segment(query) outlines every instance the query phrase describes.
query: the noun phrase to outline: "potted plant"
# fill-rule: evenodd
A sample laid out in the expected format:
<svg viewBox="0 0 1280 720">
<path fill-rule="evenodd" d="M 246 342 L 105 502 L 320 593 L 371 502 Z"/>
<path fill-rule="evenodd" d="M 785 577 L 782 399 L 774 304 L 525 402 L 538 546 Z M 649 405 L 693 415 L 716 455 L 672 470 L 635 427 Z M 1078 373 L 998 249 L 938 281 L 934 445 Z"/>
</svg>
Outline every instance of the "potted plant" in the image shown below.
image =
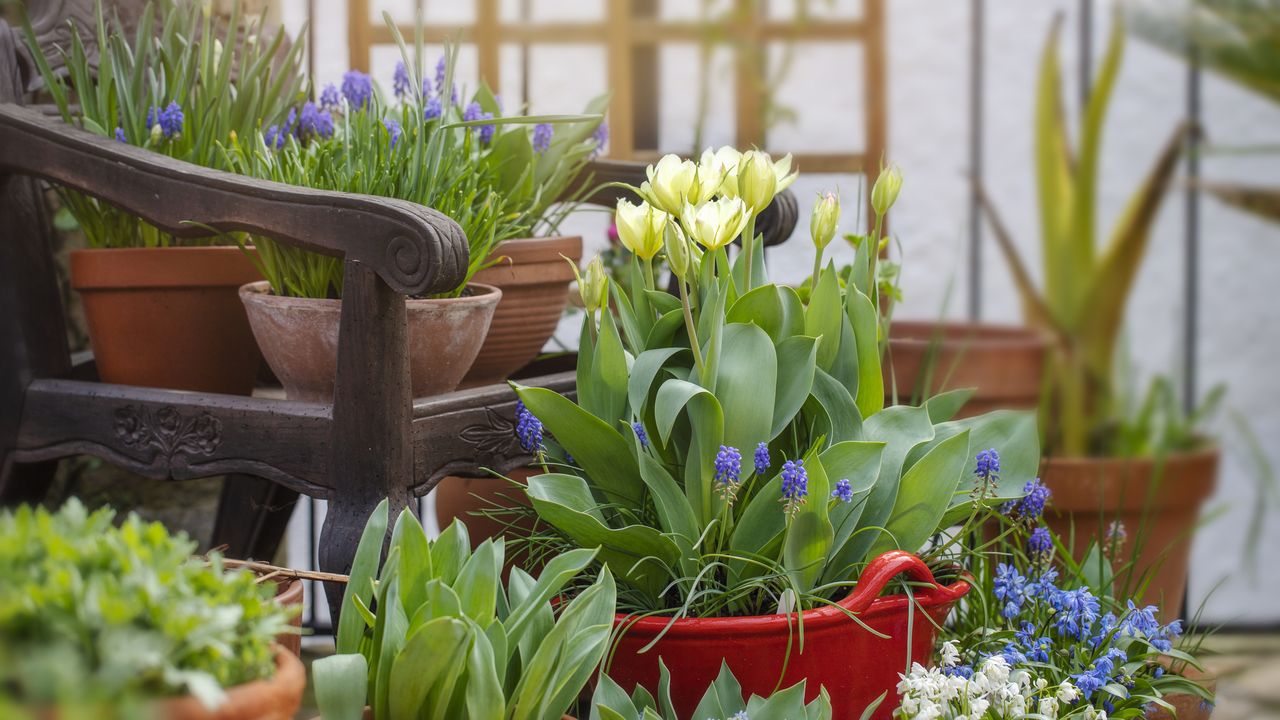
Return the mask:
<svg viewBox="0 0 1280 720">
<path fill-rule="evenodd" d="M 1196 417 L 1184 418 L 1173 401 L 1161 402 L 1156 388 L 1139 404 L 1129 400 L 1137 394 L 1118 370 L 1117 346 L 1129 294 L 1147 248 L 1152 226 L 1190 128 L 1177 127 L 1103 248 L 1095 243 L 1096 191 L 1102 130 L 1124 47 L 1124 23 L 1117 13 L 1103 61 L 1082 119 L 1078 158 L 1070 151 L 1061 110 L 1058 46 L 1059 23 L 1054 23 L 1042 58 L 1036 116 L 1036 165 L 1041 211 L 1044 287 L 1035 287 L 1013 243 L 985 194 L 981 198 L 1019 290 L 1027 323 L 1051 337 L 1048 390 L 1040 411 L 1046 456 L 1041 475 L 1058 500 L 1049 522 L 1069 542 L 1077 558 L 1114 519 L 1143 531 L 1148 540 L 1130 573 L 1137 588 L 1139 576 L 1152 575 L 1143 597 L 1176 613 L 1185 591 L 1190 538 L 1201 506 L 1215 486 L 1219 453 L 1215 445 L 1193 432 L 1159 432 L 1169 426 L 1195 426 Z M 1167 422 L 1150 422 L 1152 411 L 1166 409 Z"/>
<path fill-rule="evenodd" d="M 273 601 L 274 589 L 247 571 L 228 571 L 215 553 L 207 559 L 192 558 L 196 543 L 181 534 L 171 535 L 158 523 L 147 524 L 133 514 L 114 527 L 115 513 L 107 508 L 90 513 L 74 498 L 55 513 L 25 506 L 0 513 L 0 569 L 6 580 L 0 587 L 0 708 L 40 717 L 95 711 L 95 717 L 219 718 L 291 718 L 300 703 L 306 677 L 300 661 L 273 641 L 279 633 L 290 632 L 289 621 L 295 610 Z"/>
<path fill-rule="evenodd" d="M 931 546 L 930 537 L 973 514 L 975 477 L 984 490 L 977 503 L 1018 494 L 1039 463 L 1034 417 L 1010 411 L 951 421 L 967 394 L 943 394 L 920 406 L 884 407 L 876 289 L 869 253 L 878 242 L 863 243 L 843 290 L 834 267 L 819 265 L 807 305 L 790 286 L 768 283 L 754 217 L 794 178 L 787 159 L 775 163 L 767 154 L 723 149 L 693 163 L 670 156 L 651 168 L 637 205 L 620 201 L 620 238 L 632 252 L 630 293 L 621 291 L 601 271 L 584 276 L 585 318 L 578 357 L 576 403 L 550 390 L 513 384 L 522 403 L 515 432 L 545 471 L 527 481 L 527 496 L 544 527 L 531 539 L 547 548 L 600 547 L 598 558 L 619 581 L 618 647 L 604 668 L 624 688 L 658 689 L 660 658 L 672 672 L 671 694 L 679 716 L 688 716 L 723 660 L 749 693 L 761 695 L 806 678 L 809 700 L 825 687 L 837 717 L 846 718 L 892 686 L 910 658 L 924 659 L 935 626 L 967 588 L 942 544 Z M 831 241 L 839 203 L 820 202 L 813 234 L 819 248 Z M 657 259 L 675 275 L 679 297 L 657 291 Z M 902 593 L 880 594 L 902 572 L 913 580 L 916 606 Z M 980 464 L 971 450 L 999 445 L 1004 452 L 1003 472 L 985 450 Z M 731 261 L 726 247 L 741 233 L 744 250 Z M 909 553 L 927 552 L 933 568 Z"/>
<path fill-rule="evenodd" d="M 340 88 L 332 85 L 281 124 L 247 142 L 232 142 L 225 152 L 232 167 L 245 174 L 308 187 L 362 193 L 411 201 L 443 213 L 460 224 L 470 243 L 467 281 L 440 297 L 408 299 L 408 329 L 411 378 L 414 396 L 434 395 L 456 389 L 479 352 L 502 294 L 498 288 L 474 281 L 477 272 L 502 259 L 491 257 L 500 241 L 527 234 L 552 200 L 542 195 L 568 183 L 564 168 L 580 167 L 589 151 L 584 143 L 556 145 L 540 128 L 563 122 L 565 142 L 596 121 L 578 116 L 494 118 L 495 97 L 483 86 L 466 105 L 459 101 L 449 58 L 444 61 L 435 84 L 401 64 L 395 81 L 395 102 L 388 101 L 366 74 L 348 71 Z M 343 275 L 342 260 L 279 245 L 266 238 L 255 238 L 265 282 L 246 286 L 241 293 L 261 348 L 291 398 L 322 402 L 331 396 L 337 357 L 337 331 Z M 542 165 L 554 153 L 553 166 Z"/>
<path fill-rule="evenodd" d="M 372 513 L 358 546 L 337 629 L 335 654 L 313 664 L 316 698 L 324 720 L 350 720 L 413 717 L 489 720 L 553 720 L 563 717 L 594 673 L 607 645 L 615 603 L 615 584 L 607 568 L 591 580 L 581 575 L 596 554 L 593 550 L 573 550 L 552 560 L 536 580 L 517 568 L 504 588 L 499 574 L 503 563 L 503 541 L 485 540 L 473 553 L 465 524 L 457 521 L 431 542 L 412 513 L 406 510 L 397 518 L 380 572 L 378 566 L 388 527 L 388 507 L 385 501 Z M 571 600 L 552 602 L 572 583 L 579 591 Z"/>
<path fill-rule="evenodd" d="M 1042 516 L 1053 503 L 1050 491 L 1036 479 L 1028 484 L 1023 499 L 985 511 L 990 537 L 970 554 L 976 590 L 944 631 L 938 668 L 916 667 L 902 677 L 894 718 L 939 717 L 1021 718 L 1030 715 L 1047 718 L 1167 717 L 1177 703 L 1180 718 L 1207 717 L 1214 696 L 1187 676 L 1202 669 L 1194 656 L 1196 641 L 1182 637 L 1182 622 L 1161 623 L 1157 606 L 1141 606 L 1115 582 L 1123 560 L 1116 542 L 1092 546 L 1080 562 L 1066 553 L 1067 545 L 1046 526 Z"/>
<path fill-rule="evenodd" d="M 224 30 L 216 26 L 206 3 L 167 1 L 144 8 L 132 39 L 114 14 L 108 19 L 99 3 L 95 48 L 86 48 L 78 31 L 70 32 L 71 44 L 63 54 L 67 73 L 54 73 L 28 27 L 27 40 L 49 92 L 66 122 L 106 137 L 200 165 L 227 169 L 217 145 L 235 136 L 252 137 L 262 122 L 276 122 L 301 95 L 300 42 L 289 47 L 284 31 L 266 32 L 262 20 L 244 21 L 236 5 Z M 189 238 L 170 235 L 106 203 L 67 189 L 58 192 L 85 234 L 90 248 L 71 251 L 70 284 L 80 292 L 99 377 L 106 382 L 248 395 L 262 361 L 236 293 L 240 285 L 260 278 L 251 261 L 238 248 L 209 241 L 206 229 L 193 227 Z"/>
<path fill-rule="evenodd" d="M 744 700 L 741 686 L 727 665 L 722 664 L 716 680 L 707 688 L 691 717 L 730 720 L 755 717 L 787 718 L 798 720 L 831 720 L 832 713 L 829 699 L 824 691 L 806 705 L 804 681 L 765 697 L 753 695 Z M 637 688 L 634 695 L 629 695 L 605 673 L 601 675 L 591 701 L 591 720 L 676 720 L 680 717 L 676 714 L 670 695 L 670 674 L 664 665 L 660 664 L 662 681 L 656 698 L 643 688 Z"/>
</svg>

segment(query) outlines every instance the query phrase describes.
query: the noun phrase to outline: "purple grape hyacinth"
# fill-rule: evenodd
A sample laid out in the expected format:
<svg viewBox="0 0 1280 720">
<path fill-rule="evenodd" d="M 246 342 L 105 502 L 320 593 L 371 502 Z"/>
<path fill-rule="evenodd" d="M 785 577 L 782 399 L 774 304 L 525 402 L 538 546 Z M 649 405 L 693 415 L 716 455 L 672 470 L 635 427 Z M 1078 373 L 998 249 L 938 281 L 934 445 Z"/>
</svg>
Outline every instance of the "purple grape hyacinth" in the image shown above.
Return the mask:
<svg viewBox="0 0 1280 720">
<path fill-rule="evenodd" d="M 331 113 L 327 110 L 322 109 L 313 102 L 305 103 L 300 114 L 298 131 L 299 137 L 303 139 L 328 138 L 334 134 L 334 125 Z"/>
<path fill-rule="evenodd" d="M 522 401 L 518 401 L 516 407 L 516 434 L 522 447 L 527 452 L 534 453 L 542 451 L 543 439 L 543 426 L 540 420 L 529 411 Z"/>
<path fill-rule="evenodd" d="M 330 83 L 323 90 L 320 97 L 320 104 L 322 108 L 331 112 L 337 111 L 341 105 L 341 98 L 338 89 L 334 84 Z"/>
<path fill-rule="evenodd" d="M 793 461 L 789 460 L 784 463 L 781 475 L 781 490 L 783 499 L 786 504 L 786 510 L 789 515 L 805 502 L 808 492 L 808 476 L 803 464 L 803 459 Z"/>
<path fill-rule="evenodd" d="M 642 423 L 638 422 L 634 422 L 632 425 L 632 429 L 641 445 L 641 449 L 648 449 L 649 445 L 649 440 Z"/>
<path fill-rule="evenodd" d="M 114 133 L 115 140 L 118 142 L 127 144 L 127 139 L 125 135 L 124 131 L 122 127 L 116 126 Z"/>
<path fill-rule="evenodd" d="M 341 89 L 343 95 L 351 106 L 356 109 L 364 109 L 371 101 L 373 94 L 373 86 L 370 76 L 358 70 L 350 70 L 344 74 Z"/>
<path fill-rule="evenodd" d="M 767 472 L 771 465 L 771 461 L 768 446 L 766 442 L 760 442 L 757 446 L 754 453 L 754 468 L 756 476 L 760 476 Z"/>
<path fill-rule="evenodd" d="M 394 95 L 398 98 L 402 98 L 409 93 L 410 85 L 410 80 L 406 65 L 403 61 L 398 61 L 393 74 L 393 89 Z"/>
<path fill-rule="evenodd" d="M 402 129 L 399 123 L 395 120 L 391 118 L 385 118 L 382 123 L 390 135 L 390 147 L 394 149 L 402 134 Z"/>
<path fill-rule="evenodd" d="M 539 123 L 534 127 L 532 138 L 532 144 L 533 150 L 537 153 L 542 153 L 549 149 L 554 132 L 554 127 L 549 123 Z"/>
<path fill-rule="evenodd" d="M 735 447 L 721 445 L 714 462 L 715 471 L 714 480 L 719 484 L 721 489 L 727 492 L 735 489 L 739 482 L 741 474 L 741 452 Z"/>
<path fill-rule="evenodd" d="M 832 498 L 837 499 L 842 502 L 847 503 L 852 502 L 854 495 L 849 479 L 840 479 L 835 485 L 831 493 Z"/>
</svg>

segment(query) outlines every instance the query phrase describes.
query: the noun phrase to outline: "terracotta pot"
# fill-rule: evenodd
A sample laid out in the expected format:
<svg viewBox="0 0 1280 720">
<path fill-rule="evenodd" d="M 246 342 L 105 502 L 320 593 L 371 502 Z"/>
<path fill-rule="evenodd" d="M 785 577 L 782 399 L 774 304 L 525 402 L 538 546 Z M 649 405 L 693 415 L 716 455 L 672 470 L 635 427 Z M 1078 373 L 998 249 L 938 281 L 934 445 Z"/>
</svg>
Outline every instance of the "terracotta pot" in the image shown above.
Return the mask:
<svg viewBox="0 0 1280 720">
<path fill-rule="evenodd" d="M 70 255 L 70 283 L 80 294 L 99 376 L 104 382 L 182 390 L 247 395 L 251 392 L 262 359 L 237 294 L 238 287 L 262 278 L 252 262 L 239 247 L 177 247 L 74 250 Z"/>
<path fill-rule="evenodd" d="M 893 711 L 898 674 L 907 671 L 909 660 L 928 664 L 933 649 L 936 627 L 971 586 L 961 579 L 948 586 L 937 585 L 925 563 L 911 553 L 892 551 L 873 560 L 863 572 L 854 591 L 836 607 L 824 607 L 803 612 L 803 650 L 799 640 L 800 625 L 795 615 L 680 619 L 671 624 L 670 618 L 615 615 L 615 626 L 623 631 L 606 671 L 628 693 L 638 684 L 657 695 L 660 657 L 670 672 L 671 698 L 678 717 L 690 717 L 708 686 L 714 681 L 724 660 L 741 684 L 744 695 L 766 695 L 806 679 L 806 701 L 815 698 L 823 686 L 830 695 L 835 720 L 859 718 L 866 707 L 887 690 L 888 696 L 872 718 L 889 718 Z M 878 597 L 891 580 L 902 573 L 933 587 L 917 589 L 914 598 L 919 607 L 912 618 L 911 601 L 904 595 Z M 887 638 L 877 637 L 843 612 L 855 612 L 861 622 Z M 639 651 L 665 631 L 665 635 L 645 653 Z M 908 649 L 908 622 L 913 624 Z"/>
<path fill-rule="evenodd" d="M 228 689 L 226 701 L 211 712 L 192 696 L 186 696 L 158 701 L 154 707 L 154 717 L 163 720 L 291 720 L 298 711 L 306 683 L 306 671 L 300 660 L 286 649 L 277 646 L 276 652 L 277 671 L 271 678 L 242 684 Z"/>
<path fill-rule="evenodd" d="M 266 281 L 244 285 L 239 291 L 255 336 L 269 365 L 283 385 L 289 399 L 327 404 L 332 398 L 336 374 L 341 306 L 341 300 L 283 297 L 272 294 Z M 474 283 L 468 286 L 474 293 L 455 299 L 407 299 L 408 348 L 413 396 L 421 397 L 450 392 L 456 388 L 478 352 L 502 293 L 494 287 Z"/>
<path fill-rule="evenodd" d="M 999 409 L 1035 409 L 1040 400 L 1048 342 L 1043 336 L 1026 327 L 982 324 L 895 321 L 891 324 L 889 345 L 884 372 L 887 401 L 892 401 L 892 390 L 896 385 L 899 403 L 907 403 L 921 394 L 928 374 L 929 388 L 925 397 L 942 391 L 965 388 L 976 388 L 975 394 L 959 413 L 958 417 L 968 417 Z"/>
<path fill-rule="evenodd" d="M 436 519 L 439 528 L 444 529 L 457 518 L 466 523 L 473 550 L 486 539 L 511 534 L 502 523 L 479 513 L 498 507 L 511 507 L 517 503 L 527 507 L 531 504 L 523 491 L 502 478 L 476 478 L 446 475 L 434 489 Z M 519 567 L 536 577 L 544 562 L 530 562 L 523 548 L 513 549 L 508 545 L 504 568 L 504 579 L 512 566 Z M 528 478 L 541 473 L 541 469 L 518 468 L 507 473 L 509 479 L 523 483 L 527 482 Z M 518 525 L 525 530 L 532 531 L 536 522 L 533 518 L 522 518 Z"/>
<path fill-rule="evenodd" d="M 290 621 L 296 632 L 277 634 L 275 641 L 296 656 L 300 656 L 301 644 L 301 632 L 302 608 L 304 597 L 304 583 L 299 577 L 283 577 L 273 581 L 276 585 L 275 601 L 286 608 L 296 608 L 296 614 Z"/>
<path fill-rule="evenodd" d="M 503 294 L 482 348 L 462 383 L 463 388 L 504 382 L 513 373 L 537 356 L 553 333 L 567 305 L 570 284 L 575 278 L 567 258 L 578 264 L 582 255 L 582 238 L 576 236 L 509 240 L 500 243 L 489 258 L 499 263 L 474 275 L 474 281 L 499 287 Z"/>
<path fill-rule="evenodd" d="M 1173 705 L 1176 710 L 1176 716 L 1164 708 L 1156 707 L 1146 712 L 1145 717 L 1151 720 L 1175 720 L 1209 720 L 1213 711 L 1213 705 L 1206 703 L 1197 695 L 1182 693 L 1172 693 L 1165 697 L 1166 701 Z M 1198 671 L 1193 667 L 1179 663 L 1178 672 L 1183 676 L 1197 683 L 1211 693 L 1216 693 L 1217 677 L 1211 673 Z M 1168 667 L 1171 663 L 1167 661 L 1161 661 Z"/>
<path fill-rule="evenodd" d="M 1105 542 L 1111 522 L 1120 521 L 1128 536 L 1117 557 L 1126 564 L 1137 548 L 1136 564 L 1117 576 L 1118 588 L 1134 587 L 1149 569 L 1156 568 L 1142 602 L 1159 605 L 1164 622 L 1178 618 L 1186 590 L 1191 539 L 1201 506 L 1216 486 L 1219 449 L 1212 448 L 1194 452 L 1170 454 L 1161 464 L 1152 458 L 1047 458 L 1041 466 L 1042 480 L 1053 493 L 1044 517 L 1052 530 L 1072 546 L 1073 556 L 1080 558 L 1092 542 Z"/>
</svg>

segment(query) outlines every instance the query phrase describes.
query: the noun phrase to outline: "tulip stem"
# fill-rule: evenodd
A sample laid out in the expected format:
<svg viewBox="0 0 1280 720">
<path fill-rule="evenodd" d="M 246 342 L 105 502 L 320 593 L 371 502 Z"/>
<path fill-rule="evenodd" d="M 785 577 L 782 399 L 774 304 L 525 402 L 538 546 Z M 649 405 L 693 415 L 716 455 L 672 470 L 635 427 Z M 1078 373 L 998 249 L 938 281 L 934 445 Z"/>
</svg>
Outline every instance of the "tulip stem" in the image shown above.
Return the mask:
<svg viewBox="0 0 1280 720">
<path fill-rule="evenodd" d="M 652 258 L 645 258 L 643 261 L 644 275 L 644 279 L 647 290 L 654 290 L 655 286 L 654 272 L 653 269 Z"/>
<path fill-rule="evenodd" d="M 747 221 L 742 236 L 742 243 L 744 251 L 747 253 L 744 265 L 744 286 L 743 295 L 752 290 L 753 280 L 752 278 L 755 240 L 755 212 L 749 212 Z"/>
<path fill-rule="evenodd" d="M 818 283 L 821 270 L 821 264 L 823 256 L 823 247 L 817 247 L 813 268 L 812 277 L 812 289 L 816 289 Z"/>
<path fill-rule="evenodd" d="M 686 327 L 699 377 L 704 375 L 704 364 L 690 307 L 688 294 L 684 278 L 677 278 Z"/>
</svg>

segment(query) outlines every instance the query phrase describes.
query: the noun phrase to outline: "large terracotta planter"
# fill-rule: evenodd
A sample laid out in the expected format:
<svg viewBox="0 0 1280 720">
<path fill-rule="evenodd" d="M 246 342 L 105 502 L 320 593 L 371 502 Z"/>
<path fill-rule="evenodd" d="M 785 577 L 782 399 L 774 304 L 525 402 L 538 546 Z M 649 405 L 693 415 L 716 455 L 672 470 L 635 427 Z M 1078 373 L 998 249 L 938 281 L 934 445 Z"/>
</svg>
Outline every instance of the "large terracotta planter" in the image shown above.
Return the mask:
<svg viewBox="0 0 1280 720">
<path fill-rule="evenodd" d="M 1128 562 L 1137 549 L 1136 564 L 1116 578 L 1120 588 L 1136 586 L 1137 582 L 1150 568 L 1156 568 L 1142 602 L 1159 605 L 1164 622 L 1178 618 L 1186 589 L 1191 540 L 1201 507 L 1216 486 L 1219 449 L 1212 448 L 1201 451 L 1171 454 L 1161 462 L 1151 458 L 1048 458 L 1042 463 L 1042 480 L 1053 493 L 1044 517 L 1052 530 L 1072 546 L 1073 556 L 1080 558 L 1092 542 L 1104 541 L 1112 522 L 1120 521 L 1128 537 L 1118 554 L 1121 563 Z"/>
<path fill-rule="evenodd" d="M 1188 693 L 1171 693 L 1164 699 L 1176 708 L 1176 715 L 1161 707 L 1156 706 L 1146 712 L 1144 716 L 1150 720 L 1201 720 L 1209 720 L 1213 711 L 1213 705 L 1205 702 L 1199 696 Z M 1202 672 L 1182 663 L 1177 663 L 1177 670 L 1181 675 L 1203 687 L 1211 693 L 1216 693 L 1217 677 L 1209 672 Z M 1172 666 L 1174 662 L 1165 662 L 1165 666 Z"/>
<path fill-rule="evenodd" d="M 891 400 L 895 382 L 899 403 L 907 403 L 925 389 L 924 397 L 948 390 L 975 387 L 975 394 L 960 412 L 958 417 L 969 417 L 1000 409 L 1034 409 L 1038 406 L 1044 379 L 1044 365 L 1049 343 L 1043 336 L 1025 327 L 983 324 L 895 321 L 891 324 L 889 344 L 884 370 L 885 397 Z M 930 383 L 925 388 L 926 374 Z"/>
<path fill-rule="evenodd" d="M 280 380 L 289 398 L 309 402 L 331 402 L 336 374 L 341 306 L 341 300 L 283 297 L 272 294 L 266 281 L 246 285 L 239 290 L 255 336 L 269 365 Z M 407 299 L 407 330 L 411 383 L 414 397 L 421 397 L 450 392 L 456 388 L 479 351 L 502 293 L 494 287 L 472 283 L 471 294 L 455 299 Z"/>
<path fill-rule="evenodd" d="M 554 332 L 568 302 L 569 286 L 575 277 L 569 262 L 578 263 L 582 255 L 582 238 L 575 236 L 508 240 L 499 244 L 489 258 L 499 263 L 476 273 L 473 281 L 499 287 L 503 294 L 481 350 L 462 383 L 463 388 L 504 382 L 514 372 L 535 358 Z"/>
<path fill-rule="evenodd" d="M 709 685 L 714 681 L 724 660 L 747 694 L 767 695 L 806 679 L 806 700 L 813 700 L 824 686 L 831 697 L 835 720 L 859 718 L 866 707 L 887 690 L 888 696 L 872 718 L 890 718 L 899 673 L 907 671 L 911 660 L 927 664 L 933 651 L 936 623 L 941 623 L 952 607 L 971 587 L 961 579 L 948 586 L 937 585 L 925 563 L 910 553 L 895 550 L 873 560 L 862 574 L 854 591 L 836 607 L 824 607 L 803 613 L 803 649 L 800 645 L 800 624 L 795 614 L 697 619 L 641 618 L 617 615 L 614 623 L 621 635 L 606 671 L 628 693 L 638 684 L 657 695 L 660 657 L 670 672 L 672 700 L 679 718 L 689 717 Z M 904 595 L 879 597 L 892 578 L 904 573 L 914 580 L 932 585 L 913 593 L 919 608 L 912 618 L 911 601 Z M 877 637 L 843 612 L 854 612 L 862 623 L 886 637 Z M 665 635 L 645 653 L 639 651 L 665 631 Z"/>
<path fill-rule="evenodd" d="M 98 373 L 104 382 L 172 389 L 244 395 L 250 394 L 262 359 L 237 294 L 238 287 L 262 278 L 250 259 L 239 247 L 179 247 L 74 250 L 70 255 L 70 285 L 80 293 Z"/>
<path fill-rule="evenodd" d="M 207 710 L 195 697 L 186 696 L 155 702 L 153 716 L 159 720 L 291 720 L 299 709 L 306 682 L 306 671 L 298 657 L 282 647 L 276 647 L 276 674 L 270 678 L 247 683 L 227 689 L 227 699 L 214 710 Z"/>
</svg>

